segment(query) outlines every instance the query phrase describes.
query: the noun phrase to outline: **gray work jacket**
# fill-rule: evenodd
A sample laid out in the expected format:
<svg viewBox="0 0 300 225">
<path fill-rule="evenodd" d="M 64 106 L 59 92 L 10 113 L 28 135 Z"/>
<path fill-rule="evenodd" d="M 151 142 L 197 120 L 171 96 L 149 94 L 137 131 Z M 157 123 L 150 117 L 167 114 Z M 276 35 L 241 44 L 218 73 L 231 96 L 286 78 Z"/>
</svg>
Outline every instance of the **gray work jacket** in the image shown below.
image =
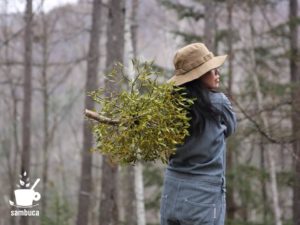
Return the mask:
<svg viewBox="0 0 300 225">
<path fill-rule="evenodd" d="M 175 172 L 199 175 L 214 176 L 225 176 L 226 160 L 226 144 L 225 139 L 233 133 L 235 132 L 236 126 L 236 117 L 229 100 L 223 93 L 217 92 L 209 92 L 210 99 L 213 105 L 222 112 L 218 122 L 207 118 L 202 134 L 199 136 L 191 136 L 186 139 L 185 143 L 178 147 L 177 146 L 176 154 L 171 157 L 168 164 L 167 169 L 168 170 Z"/>
</svg>

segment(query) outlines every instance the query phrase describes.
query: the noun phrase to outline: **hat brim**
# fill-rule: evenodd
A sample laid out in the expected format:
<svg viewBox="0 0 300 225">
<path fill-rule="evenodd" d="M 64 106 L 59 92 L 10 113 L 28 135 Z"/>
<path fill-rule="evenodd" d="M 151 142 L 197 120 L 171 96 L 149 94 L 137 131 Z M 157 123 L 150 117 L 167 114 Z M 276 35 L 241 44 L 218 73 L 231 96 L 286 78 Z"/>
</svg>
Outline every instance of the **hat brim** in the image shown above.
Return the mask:
<svg viewBox="0 0 300 225">
<path fill-rule="evenodd" d="M 178 86 L 191 81 L 199 78 L 211 70 L 219 67 L 224 64 L 225 61 L 227 57 L 227 55 L 223 55 L 221 56 L 217 56 L 213 58 L 192 70 L 188 72 L 183 74 L 179 74 L 175 75 L 166 82 L 170 83 L 172 82 L 177 86 Z"/>
</svg>

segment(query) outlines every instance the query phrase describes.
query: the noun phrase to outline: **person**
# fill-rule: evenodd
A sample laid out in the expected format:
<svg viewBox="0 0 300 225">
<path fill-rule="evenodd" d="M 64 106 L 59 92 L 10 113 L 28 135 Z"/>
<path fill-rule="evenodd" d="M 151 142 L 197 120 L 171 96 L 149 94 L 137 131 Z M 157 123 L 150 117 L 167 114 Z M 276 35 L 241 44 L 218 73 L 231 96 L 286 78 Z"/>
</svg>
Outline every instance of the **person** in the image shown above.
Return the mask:
<svg viewBox="0 0 300 225">
<path fill-rule="evenodd" d="M 177 146 L 175 154 L 170 157 L 167 167 L 165 171 L 164 182 L 161 199 L 160 216 L 162 225 L 224 225 L 226 205 L 225 192 L 226 143 L 225 139 L 235 132 L 236 128 L 236 117 L 229 100 L 223 93 L 217 91 L 220 83 L 220 76 L 218 68 L 222 65 L 226 59 L 227 55 L 219 56 L 214 56 L 203 43 L 196 43 L 185 46 L 177 51 L 174 58 L 175 74 L 168 82 L 172 82 L 176 86 L 184 87 L 184 91 L 187 97 L 193 99 L 194 103 L 188 111 L 188 115 L 191 119 L 190 121 L 189 134 L 185 139 L 183 144 Z"/>
</svg>

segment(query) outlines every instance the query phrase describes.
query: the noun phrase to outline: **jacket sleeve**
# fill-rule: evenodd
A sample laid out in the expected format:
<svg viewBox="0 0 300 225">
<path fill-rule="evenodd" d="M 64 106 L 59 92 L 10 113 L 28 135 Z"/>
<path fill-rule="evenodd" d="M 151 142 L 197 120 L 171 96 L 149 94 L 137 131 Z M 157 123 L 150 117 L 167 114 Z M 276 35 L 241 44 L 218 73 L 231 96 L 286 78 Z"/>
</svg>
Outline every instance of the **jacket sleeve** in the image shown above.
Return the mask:
<svg viewBox="0 0 300 225">
<path fill-rule="evenodd" d="M 222 111 L 221 122 L 226 126 L 225 135 L 226 139 L 228 137 L 235 132 L 237 126 L 237 122 L 235 113 L 234 112 L 231 104 L 228 98 L 224 95 L 223 94 L 223 98 Z"/>
</svg>

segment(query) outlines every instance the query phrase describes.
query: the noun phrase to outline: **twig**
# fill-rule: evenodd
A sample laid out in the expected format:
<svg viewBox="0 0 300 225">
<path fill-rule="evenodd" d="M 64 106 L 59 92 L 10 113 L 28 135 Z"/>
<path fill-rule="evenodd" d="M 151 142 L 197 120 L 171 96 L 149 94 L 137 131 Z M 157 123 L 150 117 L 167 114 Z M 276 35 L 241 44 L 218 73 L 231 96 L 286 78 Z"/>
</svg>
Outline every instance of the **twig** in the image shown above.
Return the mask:
<svg viewBox="0 0 300 225">
<path fill-rule="evenodd" d="M 121 121 L 112 119 L 102 116 L 95 112 L 87 109 L 85 109 L 85 116 L 98 122 L 110 125 L 117 125 L 121 123 L 119 122 Z"/>
<path fill-rule="evenodd" d="M 288 144 L 292 142 L 294 140 L 286 140 L 282 138 L 281 139 L 277 138 L 274 138 L 263 129 L 260 124 L 249 115 L 248 114 L 240 105 L 234 98 L 231 98 L 231 99 L 233 102 L 247 119 L 255 126 L 259 133 L 265 137 L 268 140 L 272 143 L 279 144 L 283 144 L 287 143 Z M 278 139 L 280 140 L 277 140 Z"/>
</svg>

